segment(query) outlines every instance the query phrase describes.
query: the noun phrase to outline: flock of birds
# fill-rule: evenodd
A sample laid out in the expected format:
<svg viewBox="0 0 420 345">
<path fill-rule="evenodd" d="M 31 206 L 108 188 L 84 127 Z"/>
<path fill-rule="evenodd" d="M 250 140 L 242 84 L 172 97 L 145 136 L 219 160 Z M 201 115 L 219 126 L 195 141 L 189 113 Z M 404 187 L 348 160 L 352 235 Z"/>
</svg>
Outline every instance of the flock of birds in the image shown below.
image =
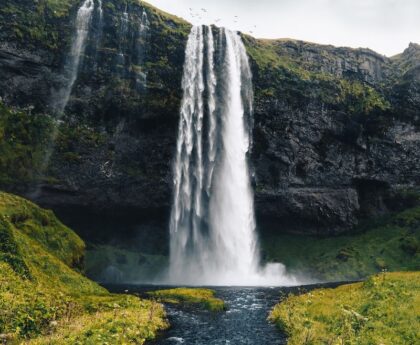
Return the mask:
<svg viewBox="0 0 420 345">
<path fill-rule="evenodd" d="M 204 8 L 197 10 L 196 10 L 192 8 L 189 8 L 189 14 L 192 19 L 193 20 L 191 21 L 198 22 L 208 21 L 210 16 L 209 17 L 208 10 Z M 221 18 L 217 18 L 212 21 L 215 25 L 220 25 L 224 22 Z M 254 32 L 254 31 L 257 27 L 255 24 L 253 27 L 249 27 L 246 33 L 249 33 L 251 36 Z M 233 19 L 233 21 L 236 25 L 240 20 L 239 16 L 235 15 Z"/>
</svg>

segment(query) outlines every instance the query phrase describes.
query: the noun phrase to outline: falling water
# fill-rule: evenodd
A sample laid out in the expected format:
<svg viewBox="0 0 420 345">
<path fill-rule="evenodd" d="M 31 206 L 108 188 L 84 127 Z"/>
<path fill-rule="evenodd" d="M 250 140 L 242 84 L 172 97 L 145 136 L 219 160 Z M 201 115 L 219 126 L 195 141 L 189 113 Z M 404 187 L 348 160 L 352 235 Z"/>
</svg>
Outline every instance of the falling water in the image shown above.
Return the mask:
<svg viewBox="0 0 420 345">
<path fill-rule="evenodd" d="M 95 61 L 97 60 L 97 56 L 96 55 L 100 45 L 102 37 L 104 21 L 103 23 L 103 13 L 102 0 L 97 0 L 98 4 L 97 8 L 98 18 L 97 28 L 96 39 L 96 44 L 95 49 L 96 47 L 95 57 Z"/>
<path fill-rule="evenodd" d="M 57 114 L 63 113 L 68 102 L 75 82 L 77 78 L 82 55 L 83 55 L 85 49 L 85 45 L 89 30 L 89 27 L 94 7 L 94 0 L 85 0 L 82 5 L 78 10 L 75 24 L 76 30 L 76 34 L 73 41 L 68 62 L 65 67 L 67 79 L 66 85 L 59 91 L 57 95 L 53 97 L 55 102 L 54 108 Z"/>
<path fill-rule="evenodd" d="M 211 27 L 195 26 L 191 31 L 186 48 L 183 81 L 182 85 L 184 94 L 181 106 L 177 148 L 174 172 L 174 197 L 170 227 L 171 244 L 168 282 L 174 284 L 209 285 L 250 285 L 293 284 L 293 280 L 286 277 L 284 273 L 284 266 L 280 264 L 273 264 L 261 269 L 256 235 L 253 196 L 250 181 L 247 159 L 250 143 L 249 133 L 250 117 L 252 110 L 252 77 L 245 48 L 239 35 L 225 29 L 220 29 L 217 47 L 219 63 L 215 63 L 216 49 Z"/>
<path fill-rule="evenodd" d="M 54 91 L 51 98 L 51 105 L 57 116 L 57 121 L 62 117 L 71 95 L 73 87 L 78 77 L 79 67 L 85 50 L 86 40 L 88 36 L 90 24 L 94 7 L 94 0 L 85 0 L 78 10 L 75 23 L 75 34 L 68 59 L 64 69 L 66 81 L 63 87 L 57 91 Z M 57 128 L 55 127 L 52 132 L 50 138 L 50 143 L 45 152 L 40 168 L 40 175 L 44 174 L 48 166 L 54 150 L 56 138 L 58 134 Z M 28 195 L 32 198 L 38 198 L 40 191 L 40 185 L 36 184 L 33 189 Z"/>
<path fill-rule="evenodd" d="M 128 32 L 129 16 L 126 8 L 121 17 L 120 22 L 119 43 L 118 53 L 117 57 L 117 61 L 118 67 L 123 69 L 122 70 L 124 71 L 125 59 L 124 51 L 125 47 L 125 42 L 127 35 Z"/>
<path fill-rule="evenodd" d="M 146 53 L 147 42 L 149 37 L 150 23 L 148 17 L 147 12 L 143 9 L 140 19 L 138 29 L 136 46 L 137 48 L 137 54 L 136 63 L 137 67 L 134 71 L 136 75 L 134 75 L 137 87 L 145 88 L 147 83 L 147 75 L 143 68 L 144 61 Z"/>
<path fill-rule="evenodd" d="M 103 19 L 103 15 L 102 0 L 98 0 L 98 6 L 99 20 L 99 24 L 102 28 Z"/>
</svg>

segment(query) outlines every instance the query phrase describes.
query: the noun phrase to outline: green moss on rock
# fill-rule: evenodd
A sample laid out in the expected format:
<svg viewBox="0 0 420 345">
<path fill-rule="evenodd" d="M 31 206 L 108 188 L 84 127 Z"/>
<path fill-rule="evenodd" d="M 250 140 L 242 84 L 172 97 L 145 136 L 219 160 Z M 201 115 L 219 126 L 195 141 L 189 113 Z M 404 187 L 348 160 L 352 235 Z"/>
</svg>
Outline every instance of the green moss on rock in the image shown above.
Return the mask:
<svg viewBox="0 0 420 345">
<path fill-rule="evenodd" d="M 294 345 L 309 344 L 313 345 L 334 344 L 356 344 L 360 345 L 381 344 L 415 344 L 419 337 L 420 322 L 418 316 L 420 312 L 420 272 L 409 272 L 405 273 L 388 273 L 370 277 L 366 282 L 341 286 L 335 289 L 320 289 L 298 296 L 290 295 L 272 310 L 269 319 L 289 335 L 287 344 Z"/>
<path fill-rule="evenodd" d="M 325 238 L 294 235 L 285 235 L 267 234 L 262 237 L 261 242 L 267 260 L 283 262 L 290 271 L 312 276 L 316 278 L 331 281 L 355 279 L 359 279 L 386 269 L 390 271 L 401 271 L 420 270 L 420 207 L 414 207 L 388 217 L 366 224 L 353 234 Z"/>
<path fill-rule="evenodd" d="M 49 138 L 54 126 L 53 122 L 49 116 L 44 115 L 32 114 L 30 110 L 15 110 L 5 106 L 0 100 L 0 187 L 9 186 L 16 183 L 27 184 L 35 180 L 42 166 L 45 151 L 49 144 Z"/>
<path fill-rule="evenodd" d="M 0 193 L 0 334 L 11 343 L 20 343 L 25 340 L 31 344 L 96 344 L 103 341 L 109 344 L 142 344 L 147 340 L 154 338 L 159 330 L 167 327 L 164 311 L 161 305 L 151 301 L 145 301 L 133 296 L 111 294 L 70 267 L 76 260 L 79 264 L 83 255 L 84 244 L 75 233 L 60 223 L 50 211 L 43 210 L 23 199 L 6 193 Z"/>
<path fill-rule="evenodd" d="M 219 311 L 223 311 L 225 307 L 224 301 L 215 297 L 215 291 L 209 289 L 197 288 L 173 288 L 175 289 L 170 289 L 153 291 L 148 293 L 149 296 L 155 298 L 161 302 L 172 303 L 176 304 L 179 303 L 187 305 L 197 305 L 202 308 L 207 310 L 216 312 Z"/>
<path fill-rule="evenodd" d="M 34 240 L 44 247 L 45 250 L 54 255 L 60 260 L 71 267 L 79 267 L 83 261 L 85 246 L 82 240 L 72 231 L 60 222 L 54 215 L 52 211 L 41 209 L 31 202 L 10 194 L 0 193 L 0 213 L 5 221 L 10 226 Z"/>
<path fill-rule="evenodd" d="M 9 39 L 13 39 L 27 49 L 36 49 L 41 47 L 48 50 L 58 51 L 69 43 L 71 35 L 71 30 L 68 24 L 70 16 L 80 2 L 77 0 L 41 0 L 37 1 L 11 0 L 3 0 L 0 5 L 0 23 L 7 23 L 7 25 L 0 25 L 3 34 L 7 34 Z"/>
</svg>

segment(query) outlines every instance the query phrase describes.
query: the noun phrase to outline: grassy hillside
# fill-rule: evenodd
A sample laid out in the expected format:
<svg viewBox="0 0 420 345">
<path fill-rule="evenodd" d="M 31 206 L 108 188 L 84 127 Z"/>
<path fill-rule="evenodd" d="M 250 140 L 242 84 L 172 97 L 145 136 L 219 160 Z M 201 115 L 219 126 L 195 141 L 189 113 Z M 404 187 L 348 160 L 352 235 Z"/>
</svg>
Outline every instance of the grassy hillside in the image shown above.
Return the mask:
<svg viewBox="0 0 420 345">
<path fill-rule="evenodd" d="M 127 343 L 142 344 L 147 339 L 153 338 L 158 330 L 167 327 L 162 306 L 154 302 L 141 300 L 134 296 L 112 295 L 104 289 L 81 275 L 76 271 L 83 259 L 84 243 L 75 233 L 60 223 L 50 211 L 43 210 L 28 201 L 6 193 L 0 193 L 0 334 L 11 343 L 20 343 L 23 339 L 35 344 L 96 344 L 100 343 L 117 344 Z"/>
<path fill-rule="evenodd" d="M 377 344 L 390 345 L 417 344 L 420 337 L 420 272 L 409 272 L 405 273 L 392 273 L 380 274 L 370 278 L 366 282 L 341 286 L 335 289 L 319 289 L 300 296 L 290 296 L 272 310 L 269 319 L 289 335 L 288 345 L 314 345 L 335 344 L 346 345 L 355 344 L 360 345 Z"/>
<path fill-rule="evenodd" d="M 342 236 L 324 238 L 294 235 L 265 234 L 261 240 L 266 260 L 283 262 L 291 272 L 298 272 L 319 279 L 330 281 L 359 279 L 381 271 L 385 269 L 389 271 L 405 271 L 420 270 L 420 205 L 375 221 L 362 227 L 356 233 Z"/>
<path fill-rule="evenodd" d="M 162 302 L 178 304 L 179 303 L 186 305 L 197 305 L 202 308 L 211 311 L 221 311 L 225 309 L 224 301 L 215 297 L 215 291 L 209 289 L 197 288 L 175 288 L 173 289 L 159 290 L 157 291 L 149 292 L 148 295 Z"/>
<path fill-rule="evenodd" d="M 257 99 L 262 99 L 274 97 L 289 101 L 291 105 L 300 107 L 307 102 L 310 97 L 317 99 L 331 109 L 341 109 L 352 115 L 362 114 L 366 116 L 372 113 L 376 115 L 389 109 L 391 105 L 380 88 L 371 86 L 367 83 L 352 77 L 339 77 L 330 71 L 326 71 L 323 64 L 335 65 L 340 52 L 340 48 L 319 45 L 306 42 L 290 40 L 267 40 L 261 39 L 257 40 L 249 36 L 242 36 L 253 67 L 255 90 Z M 304 59 L 302 55 L 291 55 L 284 46 L 288 43 L 300 50 L 307 50 L 318 55 L 319 59 Z M 344 50 L 351 52 L 357 51 L 349 48 Z M 350 55 L 346 55 L 346 59 L 351 59 Z M 374 56 L 376 53 L 371 52 Z"/>
</svg>

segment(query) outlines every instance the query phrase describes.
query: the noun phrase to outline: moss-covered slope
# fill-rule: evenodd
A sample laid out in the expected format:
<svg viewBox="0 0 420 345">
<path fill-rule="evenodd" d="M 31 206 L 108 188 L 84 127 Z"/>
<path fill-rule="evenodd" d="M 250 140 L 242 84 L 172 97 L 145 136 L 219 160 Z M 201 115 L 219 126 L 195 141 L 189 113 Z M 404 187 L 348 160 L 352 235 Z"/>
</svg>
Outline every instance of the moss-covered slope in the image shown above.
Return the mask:
<svg viewBox="0 0 420 345">
<path fill-rule="evenodd" d="M 177 304 L 179 303 L 187 306 L 196 305 L 204 309 L 215 312 L 222 311 L 225 309 L 224 301 L 220 299 L 215 297 L 215 291 L 210 289 L 198 288 L 175 288 L 173 289 L 159 290 L 148 292 L 149 296 L 156 299 L 161 302 Z"/>
<path fill-rule="evenodd" d="M 182 91 L 181 82 L 186 42 L 191 25 L 183 20 L 159 10 L 140 0 L 103 0 L 103 18 L 99 13 L 97 0 L 92 16 L 86 47 L 63 121 L 56 123 L 50 119 L 52 99 L 66 82 L 64 70 L 74 34 L 75 14 L 83 0 L 5 0 L 0 3 L 0 94 L 6 106 L 24 109 L 13 113 L 4 109 L 5 121 L 0 117 L 0 136 L 3 128 L 9 133 L 0 144 L 0 186 L 5 190 L 25 195 L 58 211 L 64 209 L 79 219 L 80 209 L 101 218 L 112 214 L 121 227 L 127 229 L 125 220 L 134 216 L 142 231 L 164 243 L 166 238 L 172 187 L 172 165 Z M 402 54 L 391 59 L 367 49 L 340 48 L 293 40 L 258 40 L 248 36 L 243 37 L 251 63 L 255 93 L 254 121 L 250 159 L 259 229 L 278 232 L 325 236 L 354 231 L 362 220 L 395 210 L 385 203 L 389 190 L 420 185 L 419 114 L 419 46 L 413 44 Z M 48 144 L 55 148 L 46 171 L 40 171 Z M 119 234 L 130 246 L 136 238 L 133 232 L 121 230 Z M 54 125 L 59 125 L 57 141 L 50 143 L 47 134 Z M 140 38 L 141 20 L 145 12 L 148 18 L 146 29 Z M 82 224 L 77 230 L 85 236 Z M 116 234 L 111 230 L 107 237 L 111 238 Z M 37 193 L 30 193 L 35 185 Z"/>
<path fill-rule="evenodd" d="M 330 47 L 302 41 L 288 40 L 257 40 L 247 36 L 243 36 L 253 66 L 256 90 L 257 101 L 274 97 L 289 102 L 294 106 L 300 107 L 305 103 L 310 102 L 315 99 L 326 107 L 332 109 L 337 109 L 341 108 L 349 114 L 368 114 L 375 110 L 384 110 L 389 109 L 390 105 L 381 87 L 388 73 L 378 74 L 375 68 L 387 70 L 388 59 L 370 50 Z M 364 69 L 359 66 L 364 63 L 368 65 Z M 373 63 L 374 67 L 369 68 L 369 63 Z M 342 67 L 343 62 L 348 67 Z"/>
<path fill-rule="evenodd" d="M 316 279 L 331 281 L 359 279 L 383 270 L 396 271 L 420 270 L 420 206 L 414 206 L 392 215 L 384 216 L 374 221 L 369 222 L 360 227 L 353 234 L 330 237 L 318 237 L 270 233 L 262 236 L 262 245 L 267 260 L 283 262 L 290 271 L 314 277 Z"/>
<path fill-rule="evenodd" d="M 288 344 L 293 345 L 355 344 L 359 345 L 378 344 L 390 345 L 399 344 L 416 344 L 420 336 L 420 272 L 411 272 L 409 273 L 386 273 L 371 277 L 366 282 L 342 286 L 335 289 L 320 289 L 298 296 L 291 295 L 275 307 L 268 318 L 289 335 Z"/>
<path fill-rule="evenodd" d="M 34 344 L 96 344 L 103 341 L 112 344 L 130 343 L 141 344 L 147 339 L 153 338 L 158 330 L 167 327 L 162 306 L 153 302 L 141 300 L 133 296 L 115 295 L 109 294 L 106 290 L 84 277 L 74 269 L 82 262 L 84 251 L 84 243 L 76 234 L 58 221 L 51 211 L 44 210 L 21 198 L 5 193 L 0 194 L 0 334 L 11 343 L 32 339 Z"/>
</svg>

